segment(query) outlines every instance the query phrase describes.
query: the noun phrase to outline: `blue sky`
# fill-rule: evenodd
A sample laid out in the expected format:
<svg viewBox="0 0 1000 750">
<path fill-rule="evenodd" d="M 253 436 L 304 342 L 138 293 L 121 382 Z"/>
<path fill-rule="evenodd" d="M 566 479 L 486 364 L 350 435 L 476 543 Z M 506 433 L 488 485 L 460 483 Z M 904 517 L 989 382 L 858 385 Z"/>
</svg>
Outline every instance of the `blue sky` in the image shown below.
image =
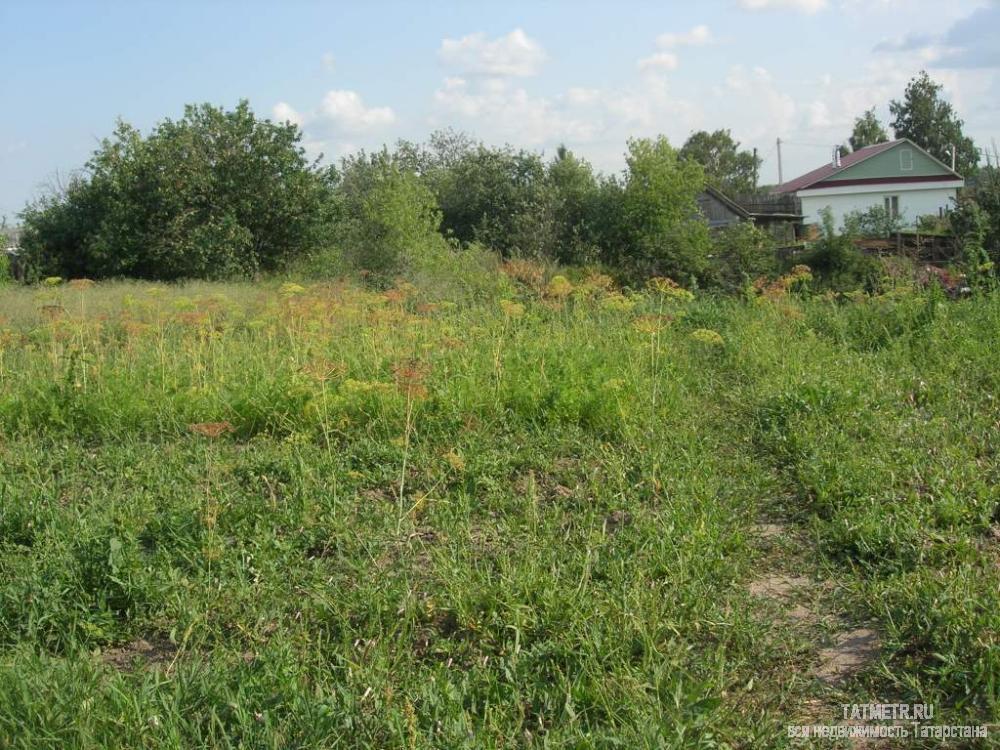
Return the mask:
<svg viewBox="0 0 1000 750">
<path fill-rule="evenodd" d="M 942 84 L 981 147 L 1000 137 L 1000 44 L 1000 3 L 975 0 L 724 0 L 699 2 L 595 2 L 591 0 L 516 2 L 165 2 L 60 2 L 1 0 L 0 11 L 3 115 L 0 119 L 0 215 L 11 217 L 49 184 L 79 168 L 119 116 L 145 130 L 161 118 L 179 116 L 185 103 L 206 101 L 229 106 L 246 97 L 259 115 L 300 122 L 309 152 L 333 159 L 348 151 L 405 138 L 423 140 L 433 129 L 452 126 L 492 143 L 507 143 L 550 152 L 562 141 L 604 171 L 621 169 L 626 138 L 664 133 L 678 146 L 693 130 L 729 127 L 746 147 L 757 146 L 765 159 L 761 180 L 776 182 L 775 138 L 784 138 L 785 179 L 825 161 L 833 144 L 847 139 L 853 118 L 872 105 L 887 122 L 887 101 L 901 94 L 907 80 L 924 67 Z"/>
</svg>

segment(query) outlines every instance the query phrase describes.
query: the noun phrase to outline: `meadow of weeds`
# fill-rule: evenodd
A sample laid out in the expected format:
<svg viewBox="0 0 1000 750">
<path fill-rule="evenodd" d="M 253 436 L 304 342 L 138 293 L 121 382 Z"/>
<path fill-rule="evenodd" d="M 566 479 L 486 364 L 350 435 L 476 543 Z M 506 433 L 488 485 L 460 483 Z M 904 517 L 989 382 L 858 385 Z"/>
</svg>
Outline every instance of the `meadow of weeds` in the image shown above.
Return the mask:
<svg viewBox="0 0 1000 750">
<path fill-rule="evenodd" d="M 793 293 L 807 277 L 804 269 L 746 300 L 693 296 L 662 279 L 640 293 L 621 293 L 604 277 L 548 278 L 524 265 L 474 297 L 443 296 L 405 283 L 379 293 L 345 283 L 196 284 L 179 286 L 74 281 L 0 291 L 0 747 L 686 747 L 785 747 L 787 724 L 837 719 L 843 702 L 934 703 L 937 723 L 996 722 L 1000 695 L 1000 525 L 998 517 L 1000 298 L 988 295 L 952 302 L 931 290 L 837 299 Z M 846 679 L 829 685 L 813 675 L 822 650 L 841 632 L 862 623 L 879 633 L 879 650 Z M 801 596 L 812 616 L 789 619 L 750 585 L 769 570 L 793 570 L 816 584 Z"/>
</svg>

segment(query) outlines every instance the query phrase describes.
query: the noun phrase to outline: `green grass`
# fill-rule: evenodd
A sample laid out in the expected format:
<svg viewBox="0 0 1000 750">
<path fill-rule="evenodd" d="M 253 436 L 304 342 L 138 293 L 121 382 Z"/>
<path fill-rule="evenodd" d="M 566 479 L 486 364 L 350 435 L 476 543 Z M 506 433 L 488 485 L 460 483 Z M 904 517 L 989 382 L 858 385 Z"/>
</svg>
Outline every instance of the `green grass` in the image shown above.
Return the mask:
<svg viewBox="0 0 1000 750">
<path fill-rule="evenodd" d="M 495 296 L 449 303 L 407 286 L 380 296 L 348 285 L 200 285 L 160 289 L 136 283 L 0 291 L 0 747 L 783 747 L 786 725 L 847 702 L 933 702 L 940 723 L 991 723 L 1000 711 L 1000 549 L 997 542 L 1000 297 L 945 302 L 929 292 L 837 303 L 822 299 L 682 301 L 656 292 L 620 298 L 593 280 L 547 293 L 506 282 Z M 760 572 L 781 566 L 832 584 L 823 598 L 827 616 L 809 626 L 791 624 L 747 591 Z M 857 622 L 875 622 L 884 642 L 878 659 L 838 688 L 811 678 L 818 651 L 834 633 Z M 769 545 L 752 532 L 761 519 L 788 523 L 801 543 Z M 144 655 L 133 647 L 140 638 L 155 646 Z"/>
</svg>

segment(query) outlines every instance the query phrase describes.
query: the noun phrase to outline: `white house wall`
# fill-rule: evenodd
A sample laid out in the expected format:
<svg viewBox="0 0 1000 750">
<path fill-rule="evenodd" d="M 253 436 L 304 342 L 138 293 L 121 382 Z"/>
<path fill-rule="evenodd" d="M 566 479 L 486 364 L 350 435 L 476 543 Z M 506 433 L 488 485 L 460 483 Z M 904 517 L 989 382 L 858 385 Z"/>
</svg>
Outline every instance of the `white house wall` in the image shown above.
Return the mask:
<svg viewBox="0 0 1000 750">
<path fill-rule="evenodd" d="M 957 196 L 957 190 L 963 183 L 959 181 L 943 181 L 931 183 L 888 184 L 863 186 L 848 186 L 799 191 L 797 195 L 801 198 L 805 224 L 821 222 L 820 212 L 828 206 L 832 211 L 836 226 L 842 229 L 845 216 L 856 211 L 864 211 L 874 206 L 884 206 L 885 197 L 899 196 L 899 209 L 904 225 L 914 225 L 918 217 L 926 215 L 938 216 L 940 209 L 949 210 L 954 207 L 954 200 Z"/>
</svg>

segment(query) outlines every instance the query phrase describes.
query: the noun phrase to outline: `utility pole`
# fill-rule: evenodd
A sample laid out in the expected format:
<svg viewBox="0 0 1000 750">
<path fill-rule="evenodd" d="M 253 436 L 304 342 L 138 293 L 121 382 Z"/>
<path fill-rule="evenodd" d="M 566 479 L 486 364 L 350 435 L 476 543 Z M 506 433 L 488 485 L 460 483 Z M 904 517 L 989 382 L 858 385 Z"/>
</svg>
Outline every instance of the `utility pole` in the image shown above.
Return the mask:
<svg viewBox="0 0 1000 750">
<path fill-rule="evenodd" d="M 951 154 L 951 169 L 954 173 L 956 166 L 956 145 L 954 144 L 950 144 Z"/>
<path fill-rule="evenodd" d="M 758 151 L 757 147 L 753 147 L 753 186 L 755 191 L 757 188 L 759 176 L 758 175 Z"/>
<path fill-rule="evenodd" d="M 778 175 L 779 179 L 779 186 L 783 184 L 783 174 L 782 163 L 781 144 L 782 142 L 779 136 L 776 143 L 777 149 Z"/>
</svg>

